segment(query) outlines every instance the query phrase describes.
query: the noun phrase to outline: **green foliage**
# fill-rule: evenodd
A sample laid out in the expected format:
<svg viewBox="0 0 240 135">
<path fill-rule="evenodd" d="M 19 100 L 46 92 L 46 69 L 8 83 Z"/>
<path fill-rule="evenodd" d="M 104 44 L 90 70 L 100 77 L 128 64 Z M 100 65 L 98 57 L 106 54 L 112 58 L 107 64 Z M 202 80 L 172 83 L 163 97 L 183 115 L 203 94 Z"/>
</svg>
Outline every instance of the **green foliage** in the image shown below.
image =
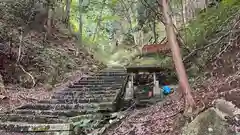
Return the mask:
<svg viewBox="0 0 240 135">
<path fill-rule="evenodd" d="M 199 76 L 201 72 L 205 69 L 204 68 L 209 61 L 212 60 L 219 51 L 220 50 L 223 43 L 221 42 L 225 42 L 224 39 L 223 39 L 215 44 L 214 41 L 220 40 L 218 39 L 229 32 L 232 24 L 233 19 L 240 13 L 240 2 L 237 0 L 223 0 L 218 7 L 210 8 L 209 8 L 205 11 L 207 12 L 201 13 L 197 16 L 195 20 L 191 21 L 181 32 L 184 38 L 188 48 L 191 52 L 195 51 L 194 55 L 193 55 L 187 60 L 186 67 L 188 68 L 188 72 L 190 76 Z M 190 53 L 184 51 L 182 55 L 186 56 Z M 206 46 L 208 46 L 209 47 L 204 48 Z M 198 48 L 203 48 L 205 49 L 200 49 Z"/>
<path fill-rule="evenodd" d="M 97 23 L 99 19 L 99 16 L 101 16 L 101 9 L 103 5 L 102 4 L 108 5 L 111 6 L 115 6 L 117 2 L 116 0 L 106 1 L 106 3 L 102 3 L 103 1 L 96 0 L 94 1 L 89 1 L 87 8 L 86 8 L 82 14 L 83 16 L 83 29 L 84 27 L 83 33 L 84 31 L 83 36 L 85 36 L 84 40 L 85 39 L 86 41 L 89 37 L 94 35 L 95 28 L 97 27 Z M 79 12 L 78 8 L 79 10 L 78 0 L 73 0 L 71 4 L 71 15 L 70 22 L 74 27 L 74 31 L 76 32 L 78 31 L 79 19 L 78 21 Z M 116 21 L 120 19 L 118 16 L 112 15 L 112 13 L 110 9 L 105 7 L 103 10 L 102 16 L 100 19 L 101 23 L 101 27 L 100 28 L 105 29 L 108 27 L 105 27 L 108 22 L 112 22 Z M 98 35 L 101 35 L 101 37 L 97 37 L 97 42 L 99 38 L 103 39 L 102 38 L 106 40 L 108 36 L 109 33 L 99 31 Z"/>
<path fill-rule="evenodd" d="M 137 4 L 137 16 L 138 24 L 141 26 L 143 26 L 147 21 L 152 22 L 154 19 L 155 21 L 157 17 L 156 13 L 158 12 L 158 5 L 156 0 L 139 0 Z"/>
<path fill-rule="evenodd" d="M 120 17 L 118 16 L 109 15 L 107 16 L 103 16 L 102 19 L 103 22 L 112 21 L 119 21 L 120 19 Z"/>
<path fill-rule="evenodd" d="M 217 8 L 209 8 L 205 13 L 201 13 L 201 14 L 197 16 L 196 20 L 192 21 L 182 32 L 190 49 L 195 49 L 193 48 L 199 47 L 207 43 L 208 39 L 212 37 L 211 36 L 218 32 L 223 30 L 226 25 L 231 21 L 232 17 L 235 17 L 232 15 L 240 11 L 239 4 L 239 2 L 234 2 L 231 0 L 231 2 L 228 1 L 230 0 L 226 0 Z"/>
<path fill-rule="evenodd" d="M 116 51 L 115 44 L 116 40 L 121 40 L 122 47 L 128 45 L 132 45 L 134 41 L 133 35 L 135 31 L 139 31 L 142 27 L 144 31 L 144 40 L 148 41 L 147 36 L 152 31 L 150 28 L 149 24 L 151 24 L 152 20 L 156 19 L 156 15 L 152 10 L 158 12 L 159 8 L 155 1 L 146 0 L 134 1 L 101 0 L 84 0 L 82 16 L 83 28 L 83 33 L 82 33 L 84 44 L 87 47 L 93 49 L 97 56 L 107 63 L 107 62 L 114 63 L 118 60 L 124 63 L 127 61 L 129 62 L 132 57 L 130 53 L 122 48 Z M 237 0 L 223 0 L 218 8 L 211 8 L 207 10 L 207 12 L 199 14 L 196 19 L 190 22 L 188 26 L 181 32 L 190 50 L 200 47 L 206 44 L 211 37 L 215 33 L 223 30 L 224 28 L 229 22 L 231 20 L 232 14 L 236 13 L 239 9 L 239 5 Z M 70 22 L 74 30 L 77 34 L 79 27 L 79 22 L 78 18 L 79 14 L 79 7 L 78 0 L 73 0 L 71 7 L 72 8 L 71 13 Z M 168 61 L 169 63 L 169 58 L 159 58 L 155 56 L 151 56 L 156 59 L 156 63 L 161 63 L 164 65 L 169 66 Z M 171 4 L 174 5 L 175 9 L 177 8 L 181 9 L 181 2 L 177 0 L 171 0 Z M 160 32 L 165 28 L 160 28 L 160 25 L 156 25 L 157 29 L 156 30 L 160 38 L 165 35 Z M 131 29 L 128 20 L 126 13 L 130 13 Z M 113 34 L 115 34 L 119 37 L 114 37 Z M 175 12 L 180 13 L 177 9 Z M 127 11 L 131 9 L 131 12 Z M 116 34 L 117 32 L 121 34 Z"/>
<path fill-rule="evenodd" d="M 224 6 L 228 6 L 235 5 L 239 4 L 239 1 L 235 0 L 222 0 L 222 2 L 221 2 Z"/>
</svg>

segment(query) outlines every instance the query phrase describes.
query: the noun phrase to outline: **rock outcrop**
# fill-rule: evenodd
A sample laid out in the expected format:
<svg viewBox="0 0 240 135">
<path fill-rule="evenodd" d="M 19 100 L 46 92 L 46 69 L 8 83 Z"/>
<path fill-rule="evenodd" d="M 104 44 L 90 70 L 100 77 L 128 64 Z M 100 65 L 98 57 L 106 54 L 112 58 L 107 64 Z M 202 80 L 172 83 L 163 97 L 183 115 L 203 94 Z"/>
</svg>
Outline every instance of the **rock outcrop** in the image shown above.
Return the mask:
<svg viewBox="0 0 240 135">
<path fill-rule="evenodd" d="M 182 135 L 236 135 L 236 133 L 240 133 L 238 130 L 239 122 L 239 118 L 237 118 L 239 111 L 238 112 L 239 109 L 237 108 L 231 103 L 227 101 L 220 99 L 216 101 L 215 109 L 214 107 L 208 109 L 202 113 L 197 116 L 192 122 L 186 125 L 183 129 Z M 231 119 L 236 121 L 234 122 L 236 123 L 230 123 Z"/>
</svg>

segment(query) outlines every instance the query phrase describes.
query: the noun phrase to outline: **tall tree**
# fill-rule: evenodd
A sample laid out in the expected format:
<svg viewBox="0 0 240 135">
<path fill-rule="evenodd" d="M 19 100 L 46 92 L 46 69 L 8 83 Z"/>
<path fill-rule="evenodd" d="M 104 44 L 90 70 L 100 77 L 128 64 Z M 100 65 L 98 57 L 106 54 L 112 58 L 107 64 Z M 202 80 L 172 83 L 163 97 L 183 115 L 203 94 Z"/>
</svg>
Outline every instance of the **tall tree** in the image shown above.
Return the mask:
<svg viewBox="0 0 240 135">
<path fill-rule="evenodd" d="M 98 17 L 97 23 L 93 37 L 92 41 L 95 41 L 96 35 L 97 37 L 98 27 L 100 27 L 101 19 L 102 21 L 103 10 L 106 4 L 106 2 L 105 4 L 106 0 L 103 0 L 102 3 L 101 12 L 100 10 L 100 15 Z"/>
<path fill-rule="evenodd" d="M 0 93 L 4 92 L 5 90 L 4 83 L 1 72 L 0 75 Z"/>
<path fill-rule="evenodd" d="M 168 40 L 172 53 L 174 63 L 178 77 L 179 81 L 180 88 L 181 88 L 185 97 L 185 113 L 191 113 L 193 112 L 193 108 L 195 108 L 195 102 L 193 98 L 191 93 L 191 89 L 189 84 L 187 75 L 185 69 L 182 59 L 179 46 L 177 40 L 176 34 L 174 30 L 174 26 L 170 15 L 169 5 L 167 1 L 168 0 L 162 0 L 163 13 L 165 25 L 166 32 Z"/>
<path fill-rule="evenodd" d="M 182 25 L 185 25 L 186 21 L 186 15 L 185 4 L 185 0 L 181 0 L 181 4 L 182 8 L 181 13 L 182 21 Z"/>
<path fill-rule="evenodd" d="M 65 3 L 63 3 L 67 6 L 63 6 L 67 9 L 66 10 L 64 13 L 63 18 L 63 22 L 67 24 L 68 27 L 69 23 L 70 15 L 71 4 L 72 0 L 65 0 Z"/>
<path fill-rule="evenodd" d="M 55 2 L 50 0 L 45 1 L 47 2 L 47 8 L 48 14 L 47 18 L 48 16 L 47 21 L 47 32 L 45 38 L 46 38 L 50 35 L 52 30 L 53 16 Z"/>
<path fill-rule="evenodd" d="M 82 11 L 83 5 L 82 7 L 83 0 L 79 0 L 79 38 L 78 36 L 80 45 L 82 45 L 82 30 L 83 32 L 82 28 L 83 24 L 82 17 L 82 13 L 83 9 Z"/>
<path fill-rule="evenodd" d="M 124 10 L 125 16 L 128 21 L 130 28 L 131 32 L 132 30 L 132 24 L 130 12 L 131 12 L 129 6 L 128 8 L 124 0 L 121 0 L 120 2 L 122 7 Z"/>
</svg>

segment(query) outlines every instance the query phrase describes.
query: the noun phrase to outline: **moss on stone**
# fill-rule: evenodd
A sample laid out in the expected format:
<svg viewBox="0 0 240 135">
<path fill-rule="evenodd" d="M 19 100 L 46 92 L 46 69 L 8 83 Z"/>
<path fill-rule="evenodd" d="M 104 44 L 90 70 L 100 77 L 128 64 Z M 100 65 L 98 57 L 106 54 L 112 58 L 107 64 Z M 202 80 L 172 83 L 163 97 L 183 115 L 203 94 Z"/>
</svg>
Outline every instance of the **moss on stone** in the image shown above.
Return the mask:
<svg viewBox="0 0 240 135">
<path fill-rule="evenodd" d="M 32 127 L 31 130 L 34 131 L 48 131 L 50 129 L 50 125 L 43 125 L 45 126 Z"/>
</svg>

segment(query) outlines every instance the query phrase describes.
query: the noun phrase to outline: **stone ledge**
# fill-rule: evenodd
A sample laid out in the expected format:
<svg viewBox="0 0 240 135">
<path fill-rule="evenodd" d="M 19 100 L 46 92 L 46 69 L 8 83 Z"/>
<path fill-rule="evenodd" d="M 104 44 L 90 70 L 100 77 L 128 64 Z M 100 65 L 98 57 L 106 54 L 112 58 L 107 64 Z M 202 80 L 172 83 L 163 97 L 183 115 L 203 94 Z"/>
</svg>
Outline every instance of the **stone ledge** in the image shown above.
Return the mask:
<svg viewBox="0 0 240 135">
<path fill-rule="evenodd" d="M 19 132 L 44 132 L 49 131 L 47 132 L 52 131 L 72 131 L 73 129 L 73 125 L 71 123 L 61 124 L 32 124 L 16 122 L 3 122 L 5 123 L 0 123 L 0 129 L 8 131 Z"/>
</svg>

